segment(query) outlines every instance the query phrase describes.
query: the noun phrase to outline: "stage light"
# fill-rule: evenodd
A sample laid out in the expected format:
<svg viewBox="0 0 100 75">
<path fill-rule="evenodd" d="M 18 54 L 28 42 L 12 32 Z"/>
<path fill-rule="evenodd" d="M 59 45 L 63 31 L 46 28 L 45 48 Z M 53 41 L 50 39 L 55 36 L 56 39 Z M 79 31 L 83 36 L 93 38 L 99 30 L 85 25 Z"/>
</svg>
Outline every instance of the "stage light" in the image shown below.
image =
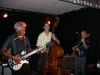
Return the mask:
<svg viewBox="0 0 100 75">
<path fill-rule="evenodd" d="M 7 18 L 8 16 L 8 14 L 6 12 L 3 16 L 3 18 Z"/>
<path fill-rule="evenodd" d="M 50 25 L 52 23 L 49 21 L 46 22 Z"/>
</svg>

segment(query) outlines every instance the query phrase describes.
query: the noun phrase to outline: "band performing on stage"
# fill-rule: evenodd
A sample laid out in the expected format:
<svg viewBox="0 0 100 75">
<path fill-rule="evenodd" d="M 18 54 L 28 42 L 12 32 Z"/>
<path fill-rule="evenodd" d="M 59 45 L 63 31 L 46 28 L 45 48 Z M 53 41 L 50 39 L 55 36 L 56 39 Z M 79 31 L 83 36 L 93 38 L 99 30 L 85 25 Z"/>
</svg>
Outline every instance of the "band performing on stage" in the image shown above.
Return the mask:
<svg viewBox="0 0 100 75">
<path fill-rule="evenodd" d="M 26 36 L 25 35 L 26 27 L 28 26 L 25 22 L 21 21 L 16 22 L 14 25 L 15 32 L 14 34 L 9 36 L 5 41 L 0 51 L 0 54 L 5 57 L 7 57 L 7 63 L 8 65 L 11 70 L 12 75 L 89 75 L 89 71 L 86 70 L 87 64 L 87 59 L 88 53 L 90 49 L 91 45 L 90 39 L 89 38 L 91 34 L 88 34 L 86 30 L 81 30 L 80 34 L 80 38 L 77 41 L 73 47 L 72 45 L 72 54 L 67 55 L 72 57 L 70 58 L 74 60 L 69 63 L 73 62 L 73 69 L 71 70 L 67 70 L 66 67 L 68 66 L 64 66 L 62 63 L 64 56 L 65 56 L 63 47 L 61 45 L 61 41 L 57 38 L 55 34 L 56 30 L 55 29 L 57 26 L 59 22 L 59 18 L 57 15 L 55 18 L 56 21 L 55 21 L 51 32 L 49 23 L 44 23 L 43 28 L 44 29 L 38 36 L 36 44 L 36 48 L 34 49 L 31 48 L 31 45 L 28 37 Z M 99 64 L 98 62 L 97 67 L 100 68 L 100 63 Z M 64 63 L 65 65 L 67 61 L 69 61 L 71 60 L 68 60 Z M 35 58 L 34 55 L 37 56 L 35 60 Z M 7 51 L 9 48 L 10 52 Z M 92 65 L 88 65 L 89 67 Z M 33 55 L 33 59 L 32 57 Z M 94 66 L 96 66 L 95 64 Z"/>
</svg>

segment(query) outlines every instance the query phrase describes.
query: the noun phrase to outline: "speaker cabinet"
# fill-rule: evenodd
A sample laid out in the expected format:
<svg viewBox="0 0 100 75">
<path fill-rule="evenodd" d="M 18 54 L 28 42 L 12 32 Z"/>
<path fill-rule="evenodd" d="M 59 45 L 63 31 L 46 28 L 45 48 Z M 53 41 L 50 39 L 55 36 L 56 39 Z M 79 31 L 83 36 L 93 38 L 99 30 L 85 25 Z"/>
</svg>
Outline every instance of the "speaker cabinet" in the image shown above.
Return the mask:
<svg viewBox="0 0 100 75">
<path fill-rule="evenodd" d="M 72 59 L 71 55 L 65 55 L 62 60 L 62 63 L 65 69 L 65 70 L 72 71 L 73 71 L 73 57 Z"/>
<path fill-rule="evenodd" d="M 2 75 L 2 65 L 0 65 L 0 75 Z"/>
<path fill-rule="evenodd" d="M 8 66 L 9 65 L 4 66 L 4 63 L 2 67 L 2 72 L 3 74 L 1 75 L 12 75 L 11 70 Z"/>
</svg>

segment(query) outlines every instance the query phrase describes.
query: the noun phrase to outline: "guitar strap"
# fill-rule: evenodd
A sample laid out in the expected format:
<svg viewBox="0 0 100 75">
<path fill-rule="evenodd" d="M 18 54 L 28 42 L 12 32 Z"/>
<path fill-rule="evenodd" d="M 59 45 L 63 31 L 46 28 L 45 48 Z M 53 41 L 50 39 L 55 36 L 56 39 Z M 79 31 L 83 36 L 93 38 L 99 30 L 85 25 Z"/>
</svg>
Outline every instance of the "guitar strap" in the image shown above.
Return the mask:
<svg viewBox="0 0 100 75">
<path fill-rule="evenodd" d="M 24 40 L 24 50 L 27 50 L 26 46 L 27 44 L 27 39 L 25 35 Z"/>
<path fill-rule="evenodd" d="M 14 36 L 13 34 L 11 40 L 13 41 L 11 41 L 13 45 L 13 49 L 15 50 L 11 50 L 11 53 L 16 54 L 17 52 L 16 46 L 15 43 L 15 35 L 16 37 L 15 33 Z"/>
<path fill-rule="evenodd" d="M 26 43 L 27 45 L 26 37 L 25 35 L 24 40 L 24 49 L 26 49 Z"/>
</svg>

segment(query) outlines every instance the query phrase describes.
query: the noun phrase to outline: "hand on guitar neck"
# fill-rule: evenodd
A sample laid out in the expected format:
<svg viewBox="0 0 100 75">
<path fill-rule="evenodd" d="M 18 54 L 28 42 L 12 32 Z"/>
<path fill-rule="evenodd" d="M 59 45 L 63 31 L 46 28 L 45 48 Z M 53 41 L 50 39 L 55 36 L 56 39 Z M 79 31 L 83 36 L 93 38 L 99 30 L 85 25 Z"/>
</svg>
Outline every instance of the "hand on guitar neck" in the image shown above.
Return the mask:
<svg viewBox="0 0 100 75">
<path fill-rule="evenodd" d="M 35 48 L 37 49 L 36 53 L 39 54 L 40 52 L 38 49 L 40 48 Z"/>
<path fill-rule="evenodd" d="M 73 52 L 75 49 L 75 47 L 72 47 Z"/>
<path fill-rule="evenodd" d="M 83 39 L 82 37 L 81 42 L 84 43 L 85 41 L 84 37 Z"/>
<path fill-rule="evenodd" d="M 36 53 L 39 54 L 41 52 L 37 50 L 41 47 L 37 47 L 36 49 L 28 49 L 28 53 L 29 53 L 37 49 Z"/>
<path fill-rule="evenodd" d="M 46 53 L 48 53 L 48 48 L 45 48 L 43 51 Z M 41 51 L 37 51 L 38 55 L 40 52 Z M 38 45 L 37 49 L 41 48 L 39 47 Z"/>
</svg>

